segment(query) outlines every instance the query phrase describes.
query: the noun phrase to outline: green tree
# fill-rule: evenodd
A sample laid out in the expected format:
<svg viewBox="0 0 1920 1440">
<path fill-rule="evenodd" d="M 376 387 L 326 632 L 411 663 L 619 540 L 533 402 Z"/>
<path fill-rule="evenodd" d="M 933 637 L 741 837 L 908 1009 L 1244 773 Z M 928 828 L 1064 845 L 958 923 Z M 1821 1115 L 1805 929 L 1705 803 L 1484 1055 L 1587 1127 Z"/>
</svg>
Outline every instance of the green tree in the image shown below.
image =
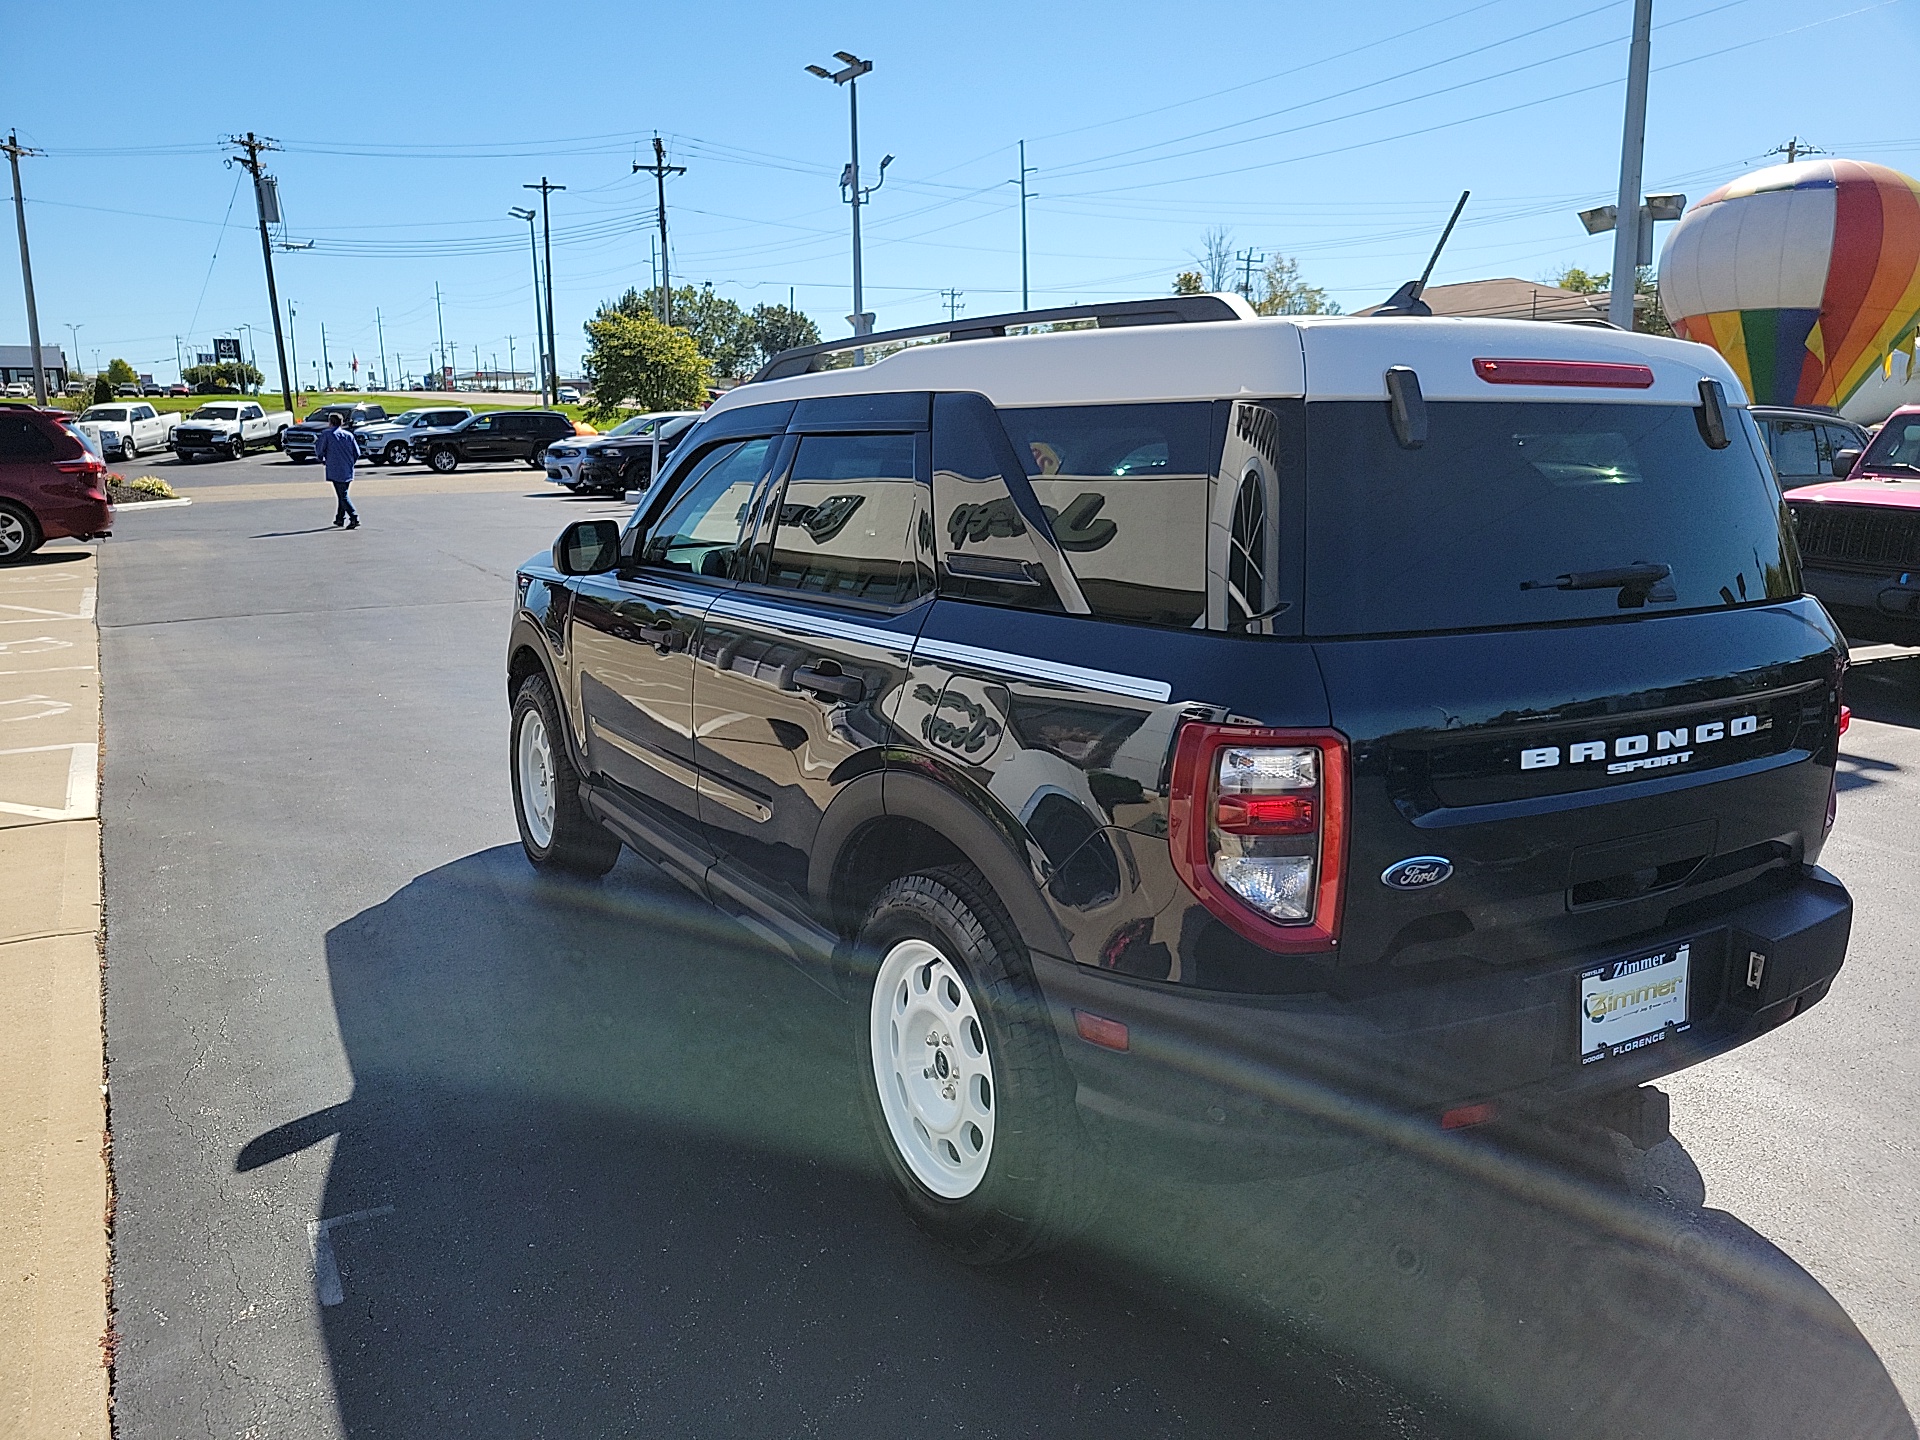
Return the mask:
<svg viewBox="0 0 1920 1440">
<path fill-rule="evenodd" d="M 261 372 L 249 363 L 224 360 L 213 364 L 202 364 L 185 367 L 181 373 L 182 382 L 194 386 L 207 382 L 217 383 L 232 393 L 239 393 L 247 388 L 259 386 L 263 380 Z"/>
<path fill-rule="evenodd" d="M 1307 284 L 1301 276 L 1298 262 L 1291 257 L 1277 255 L 1269 259 L 1255 281 L 1254 293 L 1248 297 L 1260 315 L 1323 315 L 1340 314 L 1341 306 L 1331 299 L 1325 289 Z"/>
<path fill-rule="evenodd" d="M 751 341 L 755 369 L 785 350 L 819 343 L 822 338 L 818 327 L 810 317 L 788 306 L 763 304 L 756 307 L 747 318 L 748 333 Z"/>
<path fill-rule="evenodd" d="M 92 393 L 90 403 L 95 404 L 107 403 L 114 399 L 114 389 L 113 384 L 106 374 L 98 374 L 92 382 Z"/>
<path fill-rule="evenodd" d="M 753 370 L 758 351 L 748 314 L 737 303 L 715 294 L 710 284 L 697 287 L 689 285 L 673 287 L 672 296 L 672 322 L 674 327 L 689 332 L 717 375 L 742 379 Z M 660 291 L 656 285 L 641 292 L 630 288 L 617 300 L 602 306 L 601 313 L 658 316 Z"/>
<path fill-rule="evenodd" d="M 1644 266 L 1637 269 L 1635 288 L 1635 331 L 1671 337 L 1675 333 L 1659 301 L 1656 273 L 1652 266 Z M 1549 278 L 1549 282 L 1563 289 L 1588 295 L 1609 292 L 1611 287 L 1611 272 L 1589 272 L 1578 266 L 1568 266 Z"/>
<path fill-rule="evenodd" d="M 1173 285 L 1173 293 L 1180 295 L 1197 295 L 1205 293 L 1205 281 L 1203 276 L 1198 270 L 1186 270 L 1176 274 Z"/>
<path fill-rule="evenodd" d="M 638 315 L 615 306 L 605 308 L 584 326 L 589 346 L 583 369 L 594 390 L 588 411 L 596 421 L 615 418 L 629 401 L 644 410 L 693 409 L 705 404 L 711 368 L 691 334 L 679 328 L 666 326 L 643 307 Z"/>
<path fill-rule="evenodd" d="M 138 374 L 130 363 L 123 359 L 115 358 L 110 360 L 105 372 L 105 377 L 111 385 L 131 384 L 138 382 Z"/>
</svg>

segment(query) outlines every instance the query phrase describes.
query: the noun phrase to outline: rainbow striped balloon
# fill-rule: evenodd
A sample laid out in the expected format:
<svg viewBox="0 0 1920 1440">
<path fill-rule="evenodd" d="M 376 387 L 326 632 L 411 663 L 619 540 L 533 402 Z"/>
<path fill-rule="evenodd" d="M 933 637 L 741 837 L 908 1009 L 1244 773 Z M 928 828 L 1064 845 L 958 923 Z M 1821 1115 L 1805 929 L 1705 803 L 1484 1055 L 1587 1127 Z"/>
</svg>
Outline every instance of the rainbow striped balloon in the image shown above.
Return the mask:
<svg viewBox="0 0 1920 1440">
<path fill-rule="evenodd" d="M 1660 302 L 1678 334 L 1716 348 L 1740 376 L 1754 402 L 1840 407 L 1896 348 L 1911 345 L 1920 315 L 1920 182 L 1881 165 L 1841 159 L 1819 159 L 1762 169 L 1723 186 L 1692 206 L 1669 238 L 1660 258 Z"/>
</svg>

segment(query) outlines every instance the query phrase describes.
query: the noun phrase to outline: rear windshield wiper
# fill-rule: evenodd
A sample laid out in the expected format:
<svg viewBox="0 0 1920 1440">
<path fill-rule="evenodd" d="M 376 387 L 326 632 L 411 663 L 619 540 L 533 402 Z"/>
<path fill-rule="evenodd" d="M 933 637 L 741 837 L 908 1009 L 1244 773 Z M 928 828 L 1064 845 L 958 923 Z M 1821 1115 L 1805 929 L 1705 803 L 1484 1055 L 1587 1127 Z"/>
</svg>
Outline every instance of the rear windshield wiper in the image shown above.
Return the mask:
<svg viewBox="0 0 1920 1440">
<path fill-rule="evenodd" d="M 1567 573 L 1549 579 L 1522 581 L 1521 590 L 1551 589 L 1562 590 L 1619 590 L 1619 608 L 1638 608 L 1650 599 L 1659 602 L 1670 602 L 1678 599 L 1670 582 L 1671 567 L 1666 564 L 1639 562 L 1628 566 Z"/>
</svg>

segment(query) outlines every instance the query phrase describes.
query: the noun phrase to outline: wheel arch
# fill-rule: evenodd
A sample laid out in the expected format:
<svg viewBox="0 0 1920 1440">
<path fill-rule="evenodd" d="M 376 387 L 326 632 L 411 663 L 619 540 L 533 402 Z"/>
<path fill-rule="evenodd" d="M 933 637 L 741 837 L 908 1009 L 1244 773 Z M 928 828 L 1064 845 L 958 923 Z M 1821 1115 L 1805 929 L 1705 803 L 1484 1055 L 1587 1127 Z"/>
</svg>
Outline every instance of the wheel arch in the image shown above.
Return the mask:
<svg viewBox="0 0 1920 1440">
<path fill-rule="evenodd" d="M 506 675 L 508 703 L 510 707 L 525 681 L 537 673 L 545 676 L 560 712 L 561 726 L 570 757 L 581 774 L 586 774 L 586 759 L 575 716 L 569 703 L 567 692 L 561 682 L 556 663 L 541 628 L 530 615 L 523 612 L 516 616 L 510 634 Z"/>
</svg>

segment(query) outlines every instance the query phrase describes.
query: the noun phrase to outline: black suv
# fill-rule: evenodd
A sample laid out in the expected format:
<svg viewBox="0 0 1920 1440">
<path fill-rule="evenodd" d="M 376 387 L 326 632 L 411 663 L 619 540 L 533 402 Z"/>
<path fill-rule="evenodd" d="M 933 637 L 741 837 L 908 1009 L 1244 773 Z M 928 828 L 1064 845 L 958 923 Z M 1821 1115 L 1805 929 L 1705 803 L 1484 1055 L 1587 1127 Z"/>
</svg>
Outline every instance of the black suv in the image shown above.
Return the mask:
<svg viewBox="0 0 1920 1440">
<path fill-rule="evenodd" d="M 504 410 L 481 413 L 455 427 L 420 431 L 411 440 L 413 455 L 438 473 L 452 473 L 461 463 L 517 460 L 535 468 L 544 468 L 547 445 L 576 434 L 574 423 L 561 412 Z"/>
<path fill-rule="evenodd" d="M 1102 1156 L 1133 1164 L 1140 1136 L 1312 1167 L 1361 1144 L 1476 1126 L 1613 1115 L 1644 1135 L 1659 1098 L 1645 1083 L 1760 1036 L 1823 998 L 1843 961 L 1852 915 L 1847 890 L 1815 864 L 1834 814 L 1844 648 L 1824 610 L 1801 594 L 1797 556 L 1759 435 L 1724 364 L 1704 348 L 1639 335 L 1503 321 L 1256 319 L 1231 297 L 1197 297 L 970 321 L 945 344 L 892 347 L 922 331 L 863 338 L 869 365 L 837 368 L 832 346 L 788 353 L 710 410 L 629 522 L 579 521 L 522 571 L 507 658 L 511 772 L 523 848 L 534 865 L 599 876 L 631 845 L 842 993 L 871 1129 L 899 1195 L 920 1222 L 972 1260 L 1006 1259 L 1058 1240 L 1086 1213 L 1075 1196 Z M 1005 326 L 1067 319 L 1101 328 L 1003 339 Z"/>
<path fill-rule="evenodd" d="M 337 415 L 345 428 L 354 432 L 360 427 L 385 422 L 388 418 L 383 406 L 373 403 L 336 402 L 314 407 L 303 420 L 288 427 L 282 434 L 282 448 L 289 458 L 298 464 L 314 459 L 317 436 L 329 428 L 329 417 Z"/>
</svg>

